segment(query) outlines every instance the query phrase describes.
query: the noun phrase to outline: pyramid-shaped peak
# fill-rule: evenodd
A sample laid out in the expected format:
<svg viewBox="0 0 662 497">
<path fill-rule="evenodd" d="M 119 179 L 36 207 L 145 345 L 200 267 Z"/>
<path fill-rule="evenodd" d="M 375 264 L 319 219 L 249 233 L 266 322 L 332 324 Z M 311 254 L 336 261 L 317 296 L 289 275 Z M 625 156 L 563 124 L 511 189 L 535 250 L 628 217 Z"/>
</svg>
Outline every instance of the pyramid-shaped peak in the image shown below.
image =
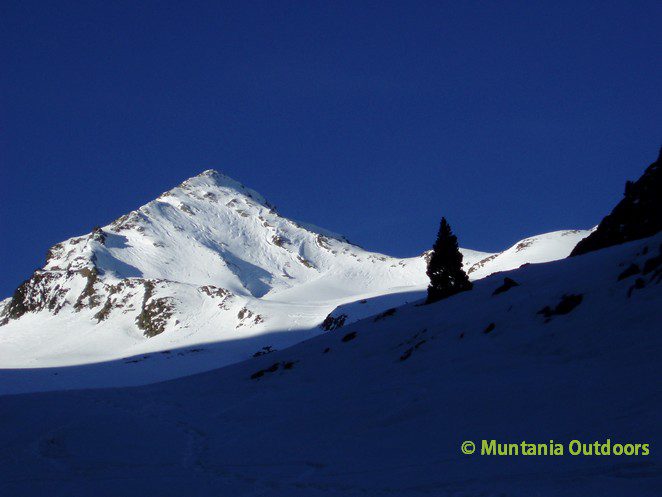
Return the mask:
<svg viewBox="0 0 662 497">
<path fill-rule="evenodd" d="M 192 178 L 211 178 L 215 180 L 228 180 L 235 181 L 230 177 L 214 169 L 207 169 Z"/>
<path fill-rule="evenodd" d="M 231 190 L 240 195 L 248 197 L 267 206 L 271 206 L 259 192 L 247 187 L 242 183 L 214 169 L 208 169 L 186 180 L 177 187 L 177 189 L 191 190 L 211 188 L 218 188 L 226 190 Z"/>
<path fill-rule="evenodd" d="M 230 186 L 242 189 L 247 188 L 242 183 L 214 169 L 207 169 L 183 182 L 185 183 L 196 182 L 196 180 L 210 184 L 214 184 L 218 186 Z"/>
</svg>

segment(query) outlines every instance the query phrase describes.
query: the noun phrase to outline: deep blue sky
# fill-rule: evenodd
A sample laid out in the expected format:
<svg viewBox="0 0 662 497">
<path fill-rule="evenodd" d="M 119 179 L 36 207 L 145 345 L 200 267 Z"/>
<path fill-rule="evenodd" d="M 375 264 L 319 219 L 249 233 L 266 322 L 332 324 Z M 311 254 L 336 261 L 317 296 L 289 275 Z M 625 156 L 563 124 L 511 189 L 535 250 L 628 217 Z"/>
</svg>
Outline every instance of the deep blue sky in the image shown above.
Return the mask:
<svg viewBox="0 0 662 497">
<path fill-rule="evenodd" d="M 0 6 L 0 196 L 0 295 L 6 296 L 41 263 L 50 245 L 108 222 L 206 168 L 216 168 L 264 194 L 283 214 L 340 232 L 367 248 L 399 256 L 415 255 L 432 245 L 440 215 L 447 215 L 463 246 L 495 251 L 529 235 L 557 229 L 591 227 L 620 199 L 625 179 L 635 179 L 656 156 L 662 137 L 661 2 L 529 2 L 330 2 L 166 2 L 4 2 Z"/>
</svg>

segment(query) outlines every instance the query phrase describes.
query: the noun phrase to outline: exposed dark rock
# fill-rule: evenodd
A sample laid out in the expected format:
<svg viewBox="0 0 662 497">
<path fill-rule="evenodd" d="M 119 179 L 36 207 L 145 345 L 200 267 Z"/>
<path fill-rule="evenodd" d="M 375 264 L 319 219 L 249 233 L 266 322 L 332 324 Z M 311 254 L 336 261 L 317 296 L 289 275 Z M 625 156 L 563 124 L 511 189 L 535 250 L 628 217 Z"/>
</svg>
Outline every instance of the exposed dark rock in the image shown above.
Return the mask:
<svg viewBox="0 0 662 497">
<path fill-rule="evenodd" d="M 555 315 L 564 315 L 569 313 L 582 303 L 583 298 L 583 294 L 564 294 L 559 303 L 553 308 L 546 306 L 537 312 L 548 319 Z"/>
<path fill-rule="evenodd" d="M 491 322 L 483 331 L 483 333 L 488 334 L 494 330 L 496 326 L 495 323 Z"/>
<path fill-rule="evenodd" d="M 302 264 L 308 268 L 314 269 L 315 267 L 313 264 L 313 263 L 301 256 L 297 256 L 297 258 L 301 264 Z"/>
<path fill-rule="evenodd" d="M 645 262 L 642 271 L 643 274 L 648 274 L 658 268 L 662 265 L 662 244 L 658 255 L 648 259 Z"/>
<path fill-rule="evenodd" d="M 331 331 L 343 327 L 346 320 L 348 316 L 345 314 L 341 314 L 335 317 L 329 314 L 320 325 L 321 328 L 326 331 Z"/>
<path fill-rule="evenodd" d="M 107 293 L 107 297 L 105 302 L 101 309 L 97 312 L 94 316 L 98 323 L 106 319 L 110 314 L 113 308 L 118 307 L 122 307 L 122 305 L 117 305 L 113 298 L 118 291 L 126 285 L 124 281 L 116 285 L 106 285 Z"/>
<path fill-rule="evenodd" d="M 628 290 L 628 295 L 627 293 L 628 298 L 631 297 L 631 296 L 634 291 L 634 290 L 638 290 L 643 289 L 646 285 L 646 281 L 642 278 L 637 278 L 634 283 Z"/>
<path fill-rule="evenodd" d="M 548 305 L 538 311 L 537 314 L 543 315 L 546 318 L 550 318 L 554 314 L 554 310 Z"/>
<path fill-rule="evenodd" d="M 250 378 L 252 379 L 256 379 L 261 377 L 264 376 L 265 370 L 260 370 L 252 374 Z"/>
<path fill-rule="evenodd" d="M 320 234 L 316 236 L 316 242 L 318 246 L 325 249 L 330 250 L 329 240 L 324 236 Z"/>
<path fill-rule="evenodd" d="M 116 309 L 121 309 L 125 313 L 135 310 L 133 306 L 128 304 L 137 292 L 132 290 L 143 286 L 145 280 L 141 279 L 126 279 L 119 282 L 115 285 L 110 285 L 104 284 L 103 286 L 106 296 L 105 304 L 102 307 L 94 316 L 98 323 L 108 318 L 111 312 Z"/>
<path fill-rule="evenodd" d="M 396 313 L 397 309 L 395 308 L 390 308 L 377 315 L 374 319 L 374 322 L 376 322 L 390 316 L 392 316 Z"/>
<path fill-rule="evenodd" d="M 53 260 L 61 258 L 64 253 L 64 246 L 61 242 L 52 247 L 47 251 L 46 258 L 46 266 Z"/>
<path fill-rule="evenodd" d="M 207 285 L 199 287 L 199 291 L 209 296 L 214 297 L 224 298 L 232 294 L 230 291 L 222 288 L 211 285 Z"/>
<path fill-rule="evenodd" d="M 483 267 L 488 263 L 496 258 L 500 254 L 493 254 L 475 263 L 471 266 L 467 272 L 468 275 L 477 270 Z"/>
<path fill-rule="evenodd" d="M 580 241 L 570 255 L 575 256 L 596 250 L 623 243 L 652 236 L 662 230 L 662 148 L 657 160 L 647 168 L 642 176 L 635 182 L 626 182 L 624 197 L 616 206 L 600 223 L 597 229 L 586 238 Z"/>
<path fill-rule="evenodd" d="M 0 317 L 0 326 L 5 325 L 11 320 L 19 318 L 29 312 L 36 312 L 47 309 L 55 314 L 57 314 L 65 304 L 65 297 L 68 292 L 57 284 L 58 279 L 66 277 L 60 272 L 36 270 L 32 277 L 21 284 L 15 291 L 10 301 L 4 308 Z"/>
<path fill-rule="evenodd" d="M 181 203 L 179 206 L 180 210 L 190 215 L 194 215 L 194 213 L 190 206 L 189 205 L 185 203 Z"/>
<path fill-rule="evenodd" d="M 529 247 L 533 244 L 533 240 L 531 239 L 527 239 L 518 243 L 515 248 L 515 252 L 519 252 Z"/>
<path fill-rule="evenodd" d="M 205 192 L 202 197 L 212 202 L 218 202 L 218 198 L 216 194 L 212 192 Z"/>
<path fill-rule="evenodd" d="M 348 342 L 356 338 L 357 334 L 357 332 L 351 332 L 342 337 L 342 342 Z"/>
<path fill-rule="evenodd" d="M 253 357 L 259 357 L 276 351 L 276 349 L 273 349 L 272 346 L 264 346 L 266 347 L 262 347 L 262 349 L 253 354 Z"/>
<path fill-rule="evenodd" d="M 140 314 L 136 318 L 137 327 L 143 330 L 145 336 L 150 337 L 155 336 L 165 331 L 168 320 L 172 316 L 174 309 L 173 299 L 169 297 L 156 298 L 153 296 L 155 287 L 155 283 L 150 280 L 144 280 L 144 286 L 145 290 Z"/>
<path fill-rule="evenodd" d="M 641 270 L 637 264 L 632 263 L 632 264 L 621 273 L 619 275 L 617 279 L 619 281 L 620 281 L 634 275 L 638 274 L 642 271 Z"/>
<path fill-rule="evenodd" d="M 559 303 L 554 310 L 554 313 L 558 315 L 564 315 L 569 313 L 577 307 L 581 303 L 583 299 L 583 295 L 579 294 L 574 295 L 570 294 L 568 295 L 564 295 Z"/>
<path fill-rule="evenodd" d="M 99 226 L 95 226 L 92 231 L 91 238 L 96 241 L 102 244 L 105 244 L 106 238 L 107 236 L 105 232 Z"/>
<path fill-rule="evenodd" d="M 261 314 L 256 314 L 252 311 L 246 307 L 242 307 L 237 314 L 237 316 L 239 319 L 239 324 L 237 324 L 236 328 L 239 328 L 243 326 L 252 326 L 256 324 L 264 323 L 264 319 Z"/>
<path fill-rule="evenodd" d="M 250 326 L 264 322 L 264 319 L 262 315 L 253 313 L 254 312 L 245 307 L 239 311 L 237 316 L 240 321 L 235 328 L 238 328 L 244 326 Z"/>
<path fill-rule="evenodd" d="M 127 230 L 134 230 L 140 232 L 144 232 L 144 228 L 141 224 L 146 221 L 145 216 L 137 211 L 134 211 L 122 216 L 116 220 L 110 225 L 112 230 L 119 232 Z"/>
<path fill-rule="evenodd" d="M 218 307 L 225 310 L 229 310 L 228 302 L 232 299 L 233 295 L 229 290 L 211 285 L 200 286 L 198 290 L 211 297 L 220 299 L 220 302 L 218 303 Z"/>
<path fill-rule="evenodd" d="M 94 316 L 98 323 L 107 319 L 110 314 L 113 308 L 113 303 L 110 296 L 109 296 L 102 307 Z"/>
<path fill-rule="evenodd" d="M 95 289 L 95 285 L 98 280 L 98 270 L 95 268 L 86 268 L 80 269 L 79 274 L 87 279 L 86 285 L 74 305 L 74 310 L 79 311 L 85 308 L 93 308 L 100 305 L 101 300 Z"/>
<path fill-rule="evenodd" d="M 273 235 L 272 238 L 272 243 L 277 246 L 283 248 L 286 242 L 287 244 L 287 239 L 281 236 L 277 235 Z"/>
<path fill-rule="evenodd" d="M 397 347 L 400 347 L 406 344 L 411 344 L 417 341 L 417 339 L 427 333 L 427 328 L 416 333 L 411 337 L 403 342 L 399 343 Z M 419 343 L 415 346 L 417 347 L 426 341 L 425 339 L 419 341 Z"/>
<path fill-rule="evenodd" d="M 280 365 L 278 364 L 280 363 L 274 363 L 269 367 L 265 369 L 265 372 L 273 372 L 277 371 Z"/>
<path fill-rule="evenodd" d="M 412 355 L 414 351 L 418 349 L 428 341 L 424 339 L 416 342 L 414 346 L 408 348 L 404 352 L 400 357 L 400 361 L 403 361 L 407 359 Z M 418 336 L 427 330 L 423 330 L 422 332 L 418 333 L 411 339 L 405 343 L 410 343 Z"/>
<path fill-rule="evenodd" d="M 294 366 L 297 361 L 287 361 L 280 363 L 277 362 L 271 365 L 270 367 L 259 370 L 253 373 L 250 377 L 252 379 L 257 379 L 263 377 L 267 373 L 272 373 L 278 371 L 278 370 L 282 364 L 283 370 L 291 370 Z"/>
<path fill-rule="evenodd" d="M 501 293 L 503 293 L 514 287 L 519 286 L 517 282 L 512 279 L 508 277 L 505 277 L 502 285 L 496 289 L 494 291 L 492 295 L 497 295 Z"/>
</svg>

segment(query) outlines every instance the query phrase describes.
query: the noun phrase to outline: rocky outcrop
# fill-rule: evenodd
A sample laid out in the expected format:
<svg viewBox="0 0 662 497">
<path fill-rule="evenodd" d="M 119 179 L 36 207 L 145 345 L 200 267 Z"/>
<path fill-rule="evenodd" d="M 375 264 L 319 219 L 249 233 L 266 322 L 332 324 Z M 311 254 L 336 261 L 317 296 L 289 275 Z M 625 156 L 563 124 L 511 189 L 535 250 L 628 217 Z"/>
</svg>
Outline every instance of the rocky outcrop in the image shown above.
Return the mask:
<svg viewBox="0 0 662 497">
<path fill-rule="evenodd" d="M 570 256 L 576 256 L 611 246 L 651 236 L 662 230 L 662 148 L 657 160 L 647 168 L 641 178 L 635 182 L 627 181 L 625 189 L 624 198 L 619 202 L 609 215 L 604 218 L 593 233 L 577 244 Z"/>
<path fill-rule="evenodd" d="M 501 254 L 493 254 L 475 263 L 467 270 L 467 274 L 469 275 L 475 271 L 479 270 L 480 269 L 493 260 L 499 256 Z"/>
<path fill-rule="evenodd" d="M 332 314 L 329 314 L 320 325 L 321 328 L 326 331 L 332 331 L 339 328 L 343 327 L 347 318 L 347 314 L 341 314 L 337 316 L 333 316 Z"/>
<path fill-rule="evenodd" d="M 99 272 L 96 267 L 89 268 L 85 267 L 79 271 L 79 274 L 84 277 L 86 281 L 84 289 L 78 297 L 73 307 L 78 311 L 84 308 L 94 308 L 101 304 L 101 298 L 95 289 L 95 285 L 98 281 Z"/>
<path fill-rule="evenodd" d="M 211 285 L 200 286 L 198 290 L 213 299 L 218 299 L 218 307 L 225 310 L 229 310 L 230 308 L 228 304 L 234 295 L 228 290 Z"/>
<path fill-rule="evenodd" d="M 264 316 L 255 313 L 249 309 L 244 306 L 238 313 L 237 317 L 239 321 L 235 328 L 239 328 L 245 326 L 250 326 L 257 325 L 264 322 Z"/>
<path fill-rule="evenodd" d="M 109 318 L 113 311 L 119 311 L 124 314 L 136 311 L 137 307 L 135 303 L 140 293 L 144 288 L 145 280 L 140 278 L 120 280 L 117 284 L 104 284 L 103 293 L 105 296 L 105 301 L 102 307 L 94 316 L 98 323 Z"/>
<path fill-rule="evenodd" d="M 5 325 L 12 319 L 17 319 L 29 312 L 37 312 L 46 309 L 56 315 L 64 305 L 64 297 L 68 291 L 61 287 L 57 280 L 62 276 L 56 272 L 37 270 L 32 277 L 24 282 L 17 288 L 9 302 L 4 308 L 0 317 L 0 326 Z"/>
<path fill-rule="evenodd" d="M 163 297 L 159 298 L 154 296 L 156 282 L 147 279 L 143 284 L 145 289 L 141 311 L 136 319 L 136 323 L 139 329 L 143 330 L 145 337 L 152 337 L 164 332 L 169 320 L 173 313 L 174 307 L 173 299 L 169 297 Z"/>
<path fill-rule="evenodd" d="M 127 278 L 112 283 L 103 279 L 103 273 L 97 266 L 97 256 L 95 251 L 105 244 L 109 235 L 100 228 L 96 226 L 90 234 L 59 243 L 47 251 L 45 268 L 36 270 L 32 277 L 19 286 L 0 312 L 0 327 L 27 314 L 47 311 L 55 315 L 68 306 L 76 313 L 86 310 L 96 311 L 93 316 L 97 323 L 107 320 L 113 312 L 120 311 L 124 314 L 133 312 L 137 314 L 135 320 L 137 327 L 148 337 L 154 336 L 164 331 L 174 309 L 173 299 L 166 296 L 157 298 L 154 294 L 157 283 L 168 283 L 140 278 Z M 209 287 L 208 292 L 227 299 L 229 292 Z"/>
</svg>

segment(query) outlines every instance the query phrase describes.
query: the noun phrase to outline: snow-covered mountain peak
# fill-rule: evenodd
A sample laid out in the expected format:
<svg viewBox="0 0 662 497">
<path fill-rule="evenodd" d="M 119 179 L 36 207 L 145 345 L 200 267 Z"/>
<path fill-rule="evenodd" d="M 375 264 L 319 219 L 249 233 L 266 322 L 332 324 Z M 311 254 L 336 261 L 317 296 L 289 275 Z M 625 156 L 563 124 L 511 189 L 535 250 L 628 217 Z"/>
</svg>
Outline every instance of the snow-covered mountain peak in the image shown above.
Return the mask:
<svg viewBox="0 0 662 497">
<path fill-rule="evenodd" d="M 4 325 L 2 336 L 10 340 L 0 352 L 0 364 L 22 367 L 25 357 L 32 364 L 65 364 L 121 357 L 139 353 L 210 342 L 225 342 L 216 366 L 244 359 L 263 346 L 285 347 L 323 331 L 320 326 L 329 319 L 347 324 L 369 312 L 378 312 L 421 296 L 427 286 L 426 255 L 409 258 L 396 258 L 362 249 L 337 234 L 281 216 L 260 194 L 218 171 L 208 170 L 189 179 L 142 206 L 104 226 L 94 228 L 90 233 L 60 242 L 48 251 L 46 264 L 16 290 L 13 297 L 0 303 L 0 326 Z M 586 232 L 572 232 L 572 236 L 556 233 L 527 240 L 525 249 L 515 247 L 501 255 L 462 249 L 465 267 L 473 280 L 529 262 L 541 262 L 564 258 Z M 48 339 L 39 333 L 48 321 Z M 237 338 L 261 337 L 259 342 Z"/>
<path fill-rule="evenodd" d="M 207 170 L 164 193 L 154 200 L 102 227 L 95 228 L 91 234 L 70 239 L 50 249 L 44 271 L 78 271 L 85 267 L 108 279 L 141 278 L 163 280 L 200 286 L 211 284 L 241 295 L 260 297 L 274 290 L 285 289 L 317 277 L 332 268 L 336 259 L 345 259 L 356 264 L 362 250 L 350 244 L 342 237 L 308 225 L 304 225 L 280 216 L 262 195 L 237 181 L 213 170 Z"/>
<path fill-rule="evenodd" d="M 258 192 L 245 186 L 244 184 L 228 176 L 213 169 L 208 169 L 186 180 L 177 187 L 176 187 L 163 195 L 174 194 L 180 191 L 194 196 L 201 195 L 211 201 L 214 201 L 214 195 L 204 195 L 208 193 L 218 193 L 219 191 L 228 196 L 241 196 L 246 197 L 269 208 L 272 207 L 266 199 Z"/>
</svg>

